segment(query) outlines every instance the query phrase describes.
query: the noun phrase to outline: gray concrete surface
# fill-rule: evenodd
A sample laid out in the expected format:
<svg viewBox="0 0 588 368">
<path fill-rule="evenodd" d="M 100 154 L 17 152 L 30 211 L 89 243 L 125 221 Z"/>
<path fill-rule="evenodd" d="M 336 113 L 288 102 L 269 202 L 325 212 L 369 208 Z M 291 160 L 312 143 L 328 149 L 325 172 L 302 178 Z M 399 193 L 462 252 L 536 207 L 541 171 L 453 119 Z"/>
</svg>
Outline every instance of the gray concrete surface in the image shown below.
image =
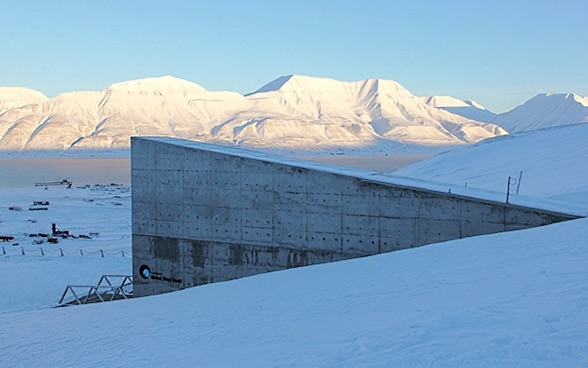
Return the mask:
<svg viewBox="0 0 588 368">
<path fill-rule="evenodd" d="M 391 178 L 356 169 L 346 168 L 271 155 L 229 147 L 168 138 L 133 137 L 131 147 L 133 275 L 135 296 L 150 295 L 277 270 L 366 256 L 469 236 L 527 228 L 575 218 L 571 215 L 489 201 L 399 184 Z"/>
</svg>

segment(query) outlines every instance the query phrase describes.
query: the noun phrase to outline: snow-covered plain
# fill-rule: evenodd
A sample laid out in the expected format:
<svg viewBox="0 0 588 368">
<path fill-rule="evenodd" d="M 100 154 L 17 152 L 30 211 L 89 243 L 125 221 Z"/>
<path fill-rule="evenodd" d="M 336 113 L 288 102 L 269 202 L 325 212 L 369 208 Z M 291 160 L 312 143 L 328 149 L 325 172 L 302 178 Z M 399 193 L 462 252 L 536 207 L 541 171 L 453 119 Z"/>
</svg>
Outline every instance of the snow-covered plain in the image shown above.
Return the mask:
<svg viewBox="0 0 588 368">
<path fill-rule="evenodd" d="M 35 187 L 31 184 L 31 189 L 9 189 L 0 191 L 0 235 L 13 236 L 15 240 L 8 242 L 0 242 L 0 279 L 3 284 L 0 301 L 0 312 L 19 311 L 50 307 L 56 305 L 68 284 L 95 285 L 103 274 L 131 274 L 131 219 L 130 215 L 131 195 L 129 186 L 109 185 L 73 187 L 68 189 L 64 186 Z M 53 223 L 60 231 L 68 231 L 77 238 L 58 239 L 57 245 L 49 243 L 38 234 L 51 234 Z M 48 201 L 47 206 L 32 203 Z M 47 208 L 47 210 L 30 210 L 37 208 Z M 84 235 L 91 238 L 78 237 Z"/>
<path fill-rule="evenodd" d="M 0 232 L 12 227 L 20 232 L 46 231 L 52 222 L 75 233 L 101 232 L 94 239 L 65 239 L 47 249 L 68 251 L 64 258 L 53 253 L 42 256 L 35 246 L 23 257 L 18 246 L 5 245 L 10 254 L 0 256 L 1 299 L 0 304 L 0 355 L 3 366 L 18 367 L 43 366 L 59 367 L 138 366 L 217 367 L 222 366 L 263 367 L 588 367 L 588 218 L 532 229 L 469 238 L 353 260 L 288 270 L 192 288 L 173 293 L 125 301 L 52 309 L 67 283 L 96 282 L 102 273 L 131 273 L 130 257 L 121 257 L 118 253 L 130 251 L 130 197 L 126 188 L 50 188 L 46 191 L 38 188 L 1 192 Z M 469 187 L 488 183 L 528 167 L 543 167 L 542 177 L 556 176 L 558 180 L 533 182 L 524 175 L 521 190 L 529 198 L 558 200 L 562 207 L 588 203 L 588 182 L 585 150 L 553 129 L 505 137 L 433 158 L 425 172 L 440 181 L 460 183 L 467 177 Z M 50 209 L 41 214 L 24 208 L 33 200 L 51 200 Z M 573 142 L 586 142 L 586 128 L 570 127 Z M 542 156 L 536 147 L 550 146 L 560 153 Z M 512 156 L 526 146 L 533 154 Z M 8 205 L 21 205 L 24 211 L 8 211 Z M 486 148 L 494 164 L 482 160 Z M 75 252 L 82 248 L 93 254 L 82 256 Z M 474 164 L 458 166 L 471 158 Z M 425 167 L 428 160 L 413 165 Z M 35 214 L 37 223 L 28 221 Z M 408 177 L 410 166 L 402 174 Z M 100 257 L 100 248 L 108 255 Z M 22 246 L 27 240 L 18 239 Z"/>
</svg>

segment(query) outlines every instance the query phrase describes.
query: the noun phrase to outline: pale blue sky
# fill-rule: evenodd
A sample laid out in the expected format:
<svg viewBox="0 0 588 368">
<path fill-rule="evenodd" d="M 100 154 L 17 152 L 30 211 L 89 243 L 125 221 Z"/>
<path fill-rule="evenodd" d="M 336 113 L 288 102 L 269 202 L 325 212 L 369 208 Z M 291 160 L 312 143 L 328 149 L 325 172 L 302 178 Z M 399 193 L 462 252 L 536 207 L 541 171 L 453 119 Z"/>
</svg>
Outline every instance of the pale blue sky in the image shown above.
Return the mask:
<svg viewBox="0 0 588 368">
<path fill-rule="evenodd" d="M 282 75 L 297 74 L 351 81 L 373 78 L 396 80 L 417 95 L 448 95 L 464 99 L 473 99 L 496 112 L 507 111 L 541 92 L 571 92 L 588 96 L 588 42 L 585 35 L 588 16 L 588 0 L 432 1 L 351 1 L 347 0 L 243 1 L 62 0 L 2 1 L 0 8 L 0 30 L 2 50 L 0 61 L 0 86 L 21 86 L 33 88 L 51 97 L 63 92 L 79 90 L 101 90 L 113 83 L 140 78 L 170 75 L 194 82 L 211 91 L 228 90 L 246 94 Z"/>
</svg>

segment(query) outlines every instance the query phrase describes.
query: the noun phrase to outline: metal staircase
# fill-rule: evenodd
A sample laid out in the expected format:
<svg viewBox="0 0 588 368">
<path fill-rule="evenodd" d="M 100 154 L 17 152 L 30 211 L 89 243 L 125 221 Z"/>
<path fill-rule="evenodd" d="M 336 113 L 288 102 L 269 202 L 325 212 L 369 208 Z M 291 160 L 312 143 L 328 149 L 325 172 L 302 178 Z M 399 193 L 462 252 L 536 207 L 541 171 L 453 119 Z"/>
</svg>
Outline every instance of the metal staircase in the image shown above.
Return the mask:
<svg viewBox="0 0 588 368">
<path fill-rule="evenodd" d="M 132 298 L 133 294 L 132 288 L 133 280 L 132 276 L 124 275 L 102 275 L 99 281 L 96 285 L 68 285 L 65 290 L 57 306 L 58 307 L 87 304 L 90 303 L 104 302 Z"/>
</svg>

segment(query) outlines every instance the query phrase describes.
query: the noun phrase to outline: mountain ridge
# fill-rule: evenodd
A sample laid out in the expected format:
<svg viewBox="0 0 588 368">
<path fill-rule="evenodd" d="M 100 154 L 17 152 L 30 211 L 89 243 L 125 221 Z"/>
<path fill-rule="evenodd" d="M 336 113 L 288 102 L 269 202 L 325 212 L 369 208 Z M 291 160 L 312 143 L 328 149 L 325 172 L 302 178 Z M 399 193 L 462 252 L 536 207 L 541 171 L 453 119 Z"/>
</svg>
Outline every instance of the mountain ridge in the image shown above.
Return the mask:
<svg viewBox="0 0 588 368">
<path fill-rule="evenodd" d="M 474 143 L 484 139 L 506 134 L 508 130 L 498 123 L 502 114 L 496 115 L 473 100 L 458 100 L 448 96 L 417 97 L 396 81 L 371 78 L 351 83 L 328 78 L 292 74 L 276 78 L 253 92 L 245 95 L 229 91 L 209 91 L 195 83 L 171 76 L 147 78 L 115 83 L 101 91 L 68 92 L 46 100 L 40 99 L 0 112 L 0 147 L 3 152 L 25 152 L 33 150 L 77 151 L 92 150 L 129 149 L 129 136 L 142 135 L 174 137 L 261 149 L 309 151 L 347 150 L 357 152 L 386 152 L 398 150 L 444 150 L 452 146 Z"/>
<path fill-rule="evenodd" d="M 475 101 L 471 100 L 462 100 L 449 96 L 424 96 L 420 98 L 429 106 L 445 110 L 452 113 L 474 120 L 484 122 L 488 122 L 497 116 L 497 114 L 487 109 L 483 106 Z"/>
<path fill-rule="evenodd" d="M 489 122 L 502 126 L 511 133 L 529 130 L 540 129 L 579 123 L 588 123 L 588 97 L 582 97 L 573 93 L 541 93 L 536 95 L 522 104 L 507 112 L 497 116 Z"/>
<path fill-rule="evenodd" d="M 42 93 L 33 89 L 25 87 L 0 87 L 0 115 L 11 109 L 20 107 L 28 104 L 42 102 L 49 100 L 49 98 Z"/>
</svg>

